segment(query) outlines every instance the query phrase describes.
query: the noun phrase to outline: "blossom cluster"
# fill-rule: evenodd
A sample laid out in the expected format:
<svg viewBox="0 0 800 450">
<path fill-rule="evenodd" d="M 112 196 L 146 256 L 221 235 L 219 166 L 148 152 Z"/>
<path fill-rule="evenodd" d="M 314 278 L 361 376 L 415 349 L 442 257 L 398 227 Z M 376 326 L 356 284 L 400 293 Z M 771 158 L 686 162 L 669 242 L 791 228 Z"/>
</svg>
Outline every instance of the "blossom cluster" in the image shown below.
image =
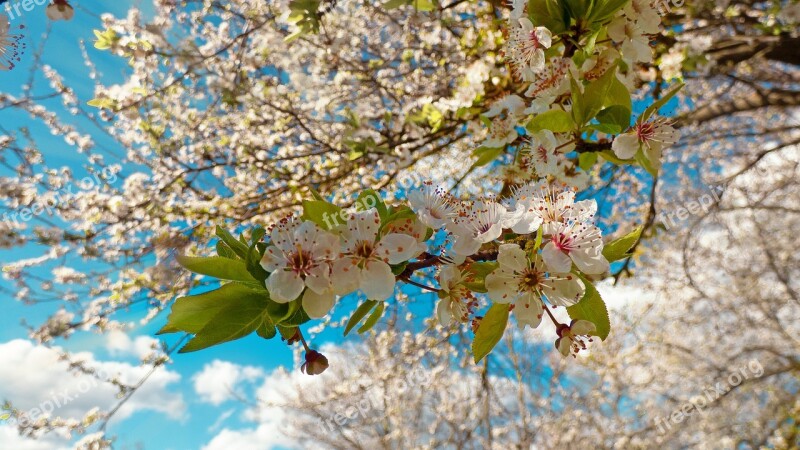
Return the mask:
<svg viewBox="0 0 800 450">
<path fill-rule="evenodd" d="M 476 293 L 486 293 L 493 303 L 512 306 L 519 327 L 538 327 L 548 302 L 553 307 L 575 305 L 584 296 L 585 286 L 576 273 L 603 274 L 609 269 L 609 262 L 603 254 L 601 230 L 592 223 L 597 207 L 595 200 L 576 201 L 574 189 L 553 185 L 545 179 L 522 186 L 507 201 L 490 198 L 462 201 L 430 183 L 408 194 L 408 206 L 397 208 L 393 219 L 381 216 L 377 206 L 350 214 L 345 223 L 327 230 L 328 220 L 318 222 L 287 217 L 272 227 L 259 265 L 269 273 L 265 283 L 271 299 L 279 303 L 288 303 L 300 299 L 304 311 L 311 318 L 320 318 L 328 313 L 338 297 L 360 291 L 370 300 L 382 302 L 393 296 L 398 278 L 409 282 L 408 263 L 427 252 L 426 240 L 437 230 L 443 230 L 452 244 L 429 265 L 440 266 L 438 276 L 441 288 L 429 288 L 439 293 L 437 316 L 442 325 L 469 322 L 477 304 Z M 476 277 L 470 271 L 471 264 L 480 259 L 497 261 L 492 271 L 484 276 L 483 287 L 476 286 Z"/>
<path fill-rule="evenodd" d="M 588 167 L 580 166 L 573 152 L 592 138 L 603 144 L 613 137 L 607 158 L 630 164 L 639 163 L 652 172 L 658 170 L 663 149 L 677 141 L 678 133 L 669 121 L 649 113 L 641 115 L 634 125 L 630 124 L 632 105 L 627 93 L 634 91 L 637 78 L 636 66 L 652 61 L 652 50 L 649 45 L 649 36 L 659 32 L 660 18 L 654 3 L 649 0 L 633 0 L 607 18 L 588 16 L 600 22 L 608 20 L 607 26 L 596 25 L 585 33 L 574 35 L 567 30 L 554 30 L 535 24 L 534 19 L 545 24 L 546 11 L 529 11 L 529 2 L 514 1 L 507 26 L 509 33 L 504 52 L 513 76 L 527 86 L 522 97 L 514 92 L 499 99 L 484 115 L 490 122 L 483 147 L 501 148 L 515 144 L 518 156 L 513 165 L 505 169 L 511 182 L 522 182 L 539 177 L 550 177 L 582 189 L 589 185 Z M 611 87 L 606 84 L 609 99 L 597 107 L 587 108 L 581 97 L 590 98 L 589 84 L 607 76 Z M 543 127 L 532 125 L 544 113 L 560 119 L 560 123 Z M 600 40 L 597 35 L 608 37 Z M 594 9 L 602 9 L 599 3 Z"/>
</svg>

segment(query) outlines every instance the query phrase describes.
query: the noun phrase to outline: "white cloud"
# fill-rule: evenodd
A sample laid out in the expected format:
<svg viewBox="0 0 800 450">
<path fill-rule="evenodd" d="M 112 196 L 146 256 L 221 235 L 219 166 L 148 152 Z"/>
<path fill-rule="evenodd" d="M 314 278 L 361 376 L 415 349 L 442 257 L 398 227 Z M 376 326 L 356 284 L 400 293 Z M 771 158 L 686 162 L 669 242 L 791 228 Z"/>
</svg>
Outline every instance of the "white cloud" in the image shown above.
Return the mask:
<svg viewBox="0 0 800 450">
<path fill-rule="evenodd" d="M 133 339 L 126 333 L 118 330 L 110 331 L 106 336 L 106 348 L 111 354 L 116 356 L 131 355 L 135 355 L 140 359 L 144 359 L 158 349 L 158 340 L 148 336 L 139 336 Z"/>
<path fill-rule="evenodd" d="M 201 400 L 214 405 L 219 405 L 226 401 L 234 399 L 240 395 L 237 391 L 237 385 L 243 382 L 251 382 L 263 378 L 265 374 L 262 369 L 252 366 L 243 366 L 225 361 L 215 360 L 210 363 L 205 365 L 202 371 L 193 376 L 194 386 L 195 392 L 199 395 Z"/>
<path fill-rule="evenodd" d="M 330 361 L 330 368 L 319 376 L 307 376 L 297 369 L 297 360 L 294 369 L 279 368 L 269 372 L 252 397 L 258 401 L 241 416 L 254 424 L 246 429 L 223 429 L 201 450 L 274 450 L 280 448 L 300 449 L 308 447 L 307 443 L 297 438 L 316 428 L 322 434 L 331 428 L 367 448 L 381 446 L 380 438 L 374 434 L 373 424 L 385 417 L 390 417 L 399 434 L 409 422 L 406 406 L 438 405 L 430 409 L 423 407 L 413 413 L 427 417 L 433 422 L 439 408 L 468 408 L 480 380 L 458 371 L 442 367 L 415 366 L 410 372 L 397 372 L 396 360 L 390 357 L 375 360 L 366 357 L 367 347 L 361 344 L 337 346 L 328 342 L 319 349 Z M 491 377 L 505 410 L 512 410 L 516 404 L 516 384 L 506 379 Z M 303 405 L 317 404 L 320 417 L 307 413 Z M 340 415 L 347 419 L 343 426 L 336 418 Z M 386 389 L 387 378 L 391 378 L 391 388 Z"/>
<path fill-rule="evenodd" d="M 81 418 L 92 408 L 108 409 L 118 403 L 116 396 L 118 391 L 114 386 L 88 375 L 76 375 L 68 370 L 68 363 L 59 359 L 61 349 L 37 345 L 27 340 L 18 339 L 0 344 L 0 398 L 10 399 L 15 407 L 32 415 L 42 410 L 53 409 L 52 416 L 67 418 Z M 150 378 L 119 410 L 113 420 L 119 421 L 128 417 L 136 411 L 149 410 L 163 413 L 174 419 L 181 418 L 185 410 L 185 404 L 181 394 L 167 391 L 170 385 L 176 384 L 182 377 L 177 373 L 160 367 Z M 136 383 L 149 372 L 150 367 L 110 361 L 98 361 L 89 351 L 71 354 L 73 359 L 83 361 L 86 366 L 94 368 L 98 373 L 118 378 L 121 382 L 131 385 Z"/>
<path fill-rule="evenodd" d="M 15 426 L 3 424 L 0 427 L 0 448 L 11 450 L 68 450 L 71 448 L 68 444 L 67 440 L 56 435 L 50 434 L 37 439 L 20 436 Z"/>
<path fill-rule="evenodd" d="M 202 450 L 226 450 L 230 449 L 243 450 L 266 450 L 278 447 L 290 448 L 294 448 L 292 441 L 282 438 L 280 433 L 273 423 L 266 423 L 254 429 L 233 430 L 226 428 L 219 433 L 206 445 L 202 447 Z"/>
</svg>

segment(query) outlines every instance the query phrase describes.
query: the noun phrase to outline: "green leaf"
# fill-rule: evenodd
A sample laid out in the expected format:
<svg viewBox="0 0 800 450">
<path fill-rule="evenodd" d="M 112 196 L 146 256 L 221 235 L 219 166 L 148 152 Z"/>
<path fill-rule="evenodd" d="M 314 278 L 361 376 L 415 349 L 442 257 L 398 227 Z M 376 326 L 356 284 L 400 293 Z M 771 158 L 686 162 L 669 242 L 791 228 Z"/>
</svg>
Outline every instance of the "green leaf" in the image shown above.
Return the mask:
<svg viewBox="0 0 800 450">
<path fill-rule="evenodd" d="M 551 110 L 537 115 L 527 124 L 526 129 L 533 133 L 547 129 L 555 133 L 559 133 L 568 132 L 574 129 L 575 123 L 570 113 L 562 110 Z"/>
<path fill-rule="evenodd" d="M 648 173 L 654 177 L 656 177 L 659 171 L 658 166 L 651 161 L 649 159 L 642 148 L 640 148 L 635 155 L 635 159 Z"/>
<path fill-rule="evenodd" d="M 364 211 L 374 207 L 378 212 L 382 222 L 386 220 L 389 216 L 387 207 L 383 200 L 377 192 L 371 189 L 368 189 L 361 192 L 355 203 L 355 207 L 357 211 Z"/>
<path fill-rule="evenodd" d="M 490 353 L 502 337 L 507 325 L 509 314 L 509 305 L 505 304 L 493 304 L 482 319 L 476 332 L 472 347 L 475 363 L 477 363 Z"/>
<path fill-rule="evenodd" d="M 581 87 L 575 79 L 570 79 L 571 89 L 571 95 L 572 107 L 571 112 L 574 122 L 581 128 L 588 120 L 584 120 L 585 114 L 585 108 L 583 104 L 583 95 L 581 92 Z"/>
<path fill-rule="evenodd" d="M 217 225 L 216 230 L 216 234 L 236 255 L 242 259 L 246 259 L 249 250 L 247 246 L 232 236 L 228 231 L 224 229 Z"/>
<path fill-rule="evenodd" d="M 629 165 L 633 164 L 636 160 L 624 160 L 619 158 L 610 150 L 605 150 L 599 153 L 601 157 L 607 161 L 617 165 Z"/>
<path fill-rule="evenodd" d="M 425 12 L 429 12 L 434 10 L 436 5 L 434 0 L 411 0 L 411 2 L 414 6 L 417 11 Z"/>
<path fill-rule="evenodd" d="M 498 267 L 498 263 L 494 262 L 474 262 L 467 267 L 467 271 L 473 274 L 476 279 L 480 279 L 484 278 Z"/>
<path fill-rule="evenodd" d="M 628 253 L 639 240 L 643 229 L 642 227 L 638 227 L 626 235 L 605 245 L 602 252 L 603 256 L 610 262 L 614 262 L 632 256 Z"/>
<path fill-rule="evenodd" d="M 245 281 L 257 281 L 248 271 L 246 266 L 242 260 L 234 260 L 222 257 L 191 257 L 182 255 L 178 255 L 176 259 L 181 266 L 195 273 L 214 277 L 222 280 Z"/>
<path fill-rule="evenodd" d="M 621 133 L 622 129 L 621 127 L 615 124 L 604 124 L 590 124 L 585 127 L 586 130 L 592 130 L 596 131 L 610 135 L 615 135 Z"/>
<path fill-rule="evenodd" d="M 587 171 L 591 170 L 592 167 L 596 164 L 598 157 L 597 152 L 590 152 L 588 153 L 581 153 L 579 156 L 579 166 L 582 170 Z"/>
<path fill-rule="evenodd" d="M 332 230 L 336 225 L 341 223 L 340 220 L 342 217 L 342 210 L 341 208 L 326 201 L 314 200 L 305 200 L 302 202 L 304 211 L 301 219 L 312 221 L 325 230 Z"/>
<path fill-rule="evenodd" d="M 602 108 L 603 105 L 607 100 L 612 85 L 616 79 L 617 65 L 613 64 L 600 78 L 586 85 L 583 95 L 582 123 L 585 123 L 595 117 Z"/>
<path fill-rule="evenodd" d="M 585 285 L 585 292 L 583 298 L 576 304 L 567 308 L 567 312 L 572 319 L 579 320 L 587 320 L 595 324 L 596 328 L 596 335 L 603 340 L 607 338 L 610 332 L 610 322 L 606 306 L 598 291 L 590 281 L 580 273 L 575 273 Z"/>
<path fill-rule="evenodd" d="M 685 86 L 685 83 L 680 82 L 673 89 L 668 92 L 657 101 L 655 102 L 646 109 L 639 119 L 639 122 L 646 122 L 650 117 L 656 113 L 671 99 Z"/>
<path fill-rule="evenodd" d="M 195 337 L 179 350 L 179 354 L 196 351 L 244 337 L 259 329 L 264 328 L 263 332 L 267 335 L 270 326 L 274 331 L 274 326 L 270 320 L 269 315 L 265 312 L 263 299 L 258 302 L 247 301 L 243 299 L 232 303 L 237 303 L 230 307 L 221 309 L 204 328 L 197 333 Z"/>
<path fill-rule="evenodd" d="M 235 252 L 229 247 L 220 239 L 216 244 L 216 249 L 218 256 L 225 258 L 232 259 L 237 259 Z"/>
<path fill-rule="evenodd" d="M 240 284 L 234 282 L 226 284 L 215 290 L 200 294 L 181 297 L 176 300 L 171 309 L 167 324 L 156 334 L 162 334 L 183 331 L 191 333 L 197 333 L 211 321 L 214 316 L 232 300 L 238 298 L 247 298 L 256 296 L 255 292 Z"/>
<path fill-rule="evenodd" d="M 290 327 L 279 325 L 278 324 L 277 329 L 280 334 L 282 339 L 284 340 L 288 340 L 292 338 L 296 333 L 298 329 L 298 327 Z"/>
<path fill-rule="evenodd" d="M 101 109 L 115 109 L 117 102 L 113 99 L 106 97 L 100 97 L 87 101 L 87 105 L 95 107 Z"/>
<path fill-rule="evenodd" d="M 584 19 L 587 13 L 591 7 L 591 2 L 588 0 L 562 0 L 569 13 L 570 17 L 576 20 Z"/>
<path fill-rule="evenodd" d="M 563 9 L 553 0 L 528 0 L 528 15 L 533 24 L 537 26 L 543 26 L 549 29 L 554 35 L 562 33 L 567 30 L 566 22 Z"/>
<path fill-rule="evenodd" d="M 410 4 L 411 0 L 390 0 L 383 4 L 384 8 L 388 10 L 395 9 L 402 6 Z"/>
<path fill-rule="evenodd" d="M 389 208 L 388 216 L 381 225 L 380 230 L 381 236 L 385 230 L 389 230 L 391 225 L 396 222 L 403 222 L 410 219 L 412 220 L 416 220 L 416 215 L 408 206 L 403 206 L 399 208 Z"/>
<path fill-rule="evenodd" d="M 368 318 L 365 322 L 364 325 L 359 328 L 357 332 L 361 334 L 369 330 L 374 327 L 374 326 L 383 315 L 385 307 L 385 303 L 380 301 L 377 306 L 372 312 Z"/>
<path fill-rule="evenodd" d="M 473 165 L 473 167 L 480 167 L 486 165 L 490 163 L 496 159 L 504 153 L 504 148 L 490 148 L 481 146 L 474 150 L 472 155 L 478 158 L 476 162 Z"/>
<path fill-rule="evenodd" d="M 311 319 L 302 307 L 302 297 L 301 297 L 289 303 L 294 305 L 290 308 L 288 313 L 283 316 L 278 323 L 282 326 L 292 326 L 296 327 L 310 321 Z"/>
<path fill-rule="evenodd" d="M 373 300 L 368 300 L 363 303 L 357 308 L 349 319 L 345 327 L 344 335 L 346 336 L 366 315 L 369 312 L 379 303 L 383 303 Z"/>
<path fill-rule="evenodd" d="M 602 110 L 597 114 L 596 119 L 600 124 L 609 125 L 616 125 L 621 130 L 615 133 L 607 133 L 610 134 L 619 134 L 620 132 L 629 128 L 632 114 L 631 110 L 627 107 L 623 105 L 612 105 Z"/>
<path fill-rule="evenodd" d="M 240 338 L 262 328 L 261 333 L 265 336 L 269 335 L 269 326 L 274 327 L 269 314 L 270 304 L 276 304 L 269 299 L 267 292 L 257 292 L 238 282 L 224 284 L 218 289 L 201 294 L 178 298 L 173 305 L 167 323 L 157 334 L 171 333 L 182 331 L 196 335 L 180 352 L 190 352 Z"/>
<path fill-rule="evenodd" d="M 602 22 L 611 17 L 626 5 L 631 0 L 598 0 L 588 17 L 591 22 Z"/>
<path fill-rule="evenodd" d="M 605 107 L 616 105 L 626 106 L 628 110 L 632 110 L 632 100 L 628 89 L 619 79 L 615 77 L 611 84 L 605 101 L 603 105 Z"/>
<path fill-rule="evenodd" d="M 275 325 L 271 321 L 265 320 L 256 330 L 257 335 L 263 338 L 268 340 L 273 338 L 276 336 L 277 332 Z"/>
<path fill-rule="evenodd" d="M 534 247 L 534 251 L 538 251 L 541 246 L 543 239 L 543 226 L 540 226 L 537 232 Z"/>
<path fill-rule="evenodd" d="M 393 275 L 398 276 L 404 272 L 408 264 L 408 262 L 407 261 L 394 265 L 390 265 Z"/>
<path fill-rule="evenodd" d="M 252 230 L 250 238 L 250 242 L 251 242 L 253 246 L 258 242 L 265 236 L 266 232 L 266 231 L 263 227 L 259 226 L 258 226 Z"/>
</svg>

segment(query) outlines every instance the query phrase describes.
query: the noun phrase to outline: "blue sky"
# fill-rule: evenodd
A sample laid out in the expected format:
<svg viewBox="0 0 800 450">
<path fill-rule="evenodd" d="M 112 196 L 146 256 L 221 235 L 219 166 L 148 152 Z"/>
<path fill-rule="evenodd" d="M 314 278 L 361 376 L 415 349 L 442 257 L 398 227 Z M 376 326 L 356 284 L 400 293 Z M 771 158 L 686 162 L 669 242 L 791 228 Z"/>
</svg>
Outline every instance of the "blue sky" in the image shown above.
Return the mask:
<svg viewBox="0 0 800 450">
<path fill-rule="evenodd" d="M 296 371 L 290 350 L 278 341 L 266 342 L 254 335 L 244 339 L 195 353 L 177 355 L 166 370 L 175 376 L 152 392 L 153 399 L 179 399 L 185 410 L 172 415 L 167 411 L 151 411 L 143 403 L 125 420 L 112 421 L 109 431 L 118 437 L 116 448 L 173 449 L 198 449 L 211 440 L 223 428 L 240 429 L 254 426 L 239 414 L 245 406 L 230 398 L 216 405 L 196 389 L 192 378 L 217 359 L 242 367 L 260 368 L 264 375 L 281 366 Z M 17 96 L 28 79 L 35 51 L 42 48 L 41 61 L 57 70 L 83 103 L 94 97 L 93 83 L 88 77 L 79 46 L 81 40 L 85 41 L 90 56 L 103 76 L 103 83 L 110 84 L 122 81 L 126 68 L 125 61 L 92 48 L 93 29 L 100 28 L 99 14 L 106 11 L 122 17 L 133 2 L 104 2 L 97 0 L 74 2 L 77 11 L 71 22 L 49 22 L 45 16 L 45 6 L 38 6 L 12 22 L 13 26 L 23 24 L 28 50 L 14 72 L 0 72 L 0 91 Z M 22 317 L 35 326 L 60 306 L 56 303 L 26 307 L 7 293 L 16 289 L 6 280 L 0 278 L 0 299 L 4 308 L 0 318 L 0 347 L 6 352 L 0 354 L 0 383 L 0 400 L 7 399 L 29 405 L 37 405 L 49 395 L 45 392 L 33 393 L 28 398 L 20 399 L 17 391 L 2 380 L 24 377 L 36 378 L 38 374 L 25 372 L 24 368 L 9 366 L 29 362 L 34 349 L 22 345 L 18 340 L 27 339 L 27 330 L 21 323 Z M 136 342 L 145 342 L 165 323 L 163 315 L 152 323 L 131 331 L 129 341 L 117 335 L 115 340 L 101 335 L 78 333 L 69 339 L 57 341 L 55 345 L 77 352 L 89 352 L 96 361 L 121 361 L 133 367 L 137 364 Z M 50 167 L 69 166 L 77 175 L 85 172 L 82 167 L 85 157 L 41 125 L 33 124 L 18 112 L 0 111 L 0 125 L 7 130 L 15 130 L 22 126 L 29 126 Z M 89 132 L 100 146 L 118 152 L 115 142 L 99 132 L 86 120 L 64 119 L 69 123 L 75 122 L 85 132 Z M 0 263 L 41 255 L 43 248 L 34 244 L 12 252 L 0 250 Z M 420 318 L 432 315 L 433 296 L 428 295 L 413 308 Z M 317 342 L 342 343 L 341 328 L 323 332 Z M 340 319 L 343 313 L 355 309 L 357 298 L 343 300 L 334 320 Z M 48 90 L 43 75 L 34 71 L 33 79 L 38 91 Z M 0 450 L 18 449 L 20 444 L 4 441 L 0 422 Z M 52 111 L 66 113 L 57 101 L 44 102 Z M 86 267 L 73 259 L 67 265 L 79 269 Z M 166 344 L 173 344 L 179 336 L 165 336 Z M 130 319 L 141 318 L 141 311 L 130 311 Z M 257 383 L 253 381 L 243 393 L 251 394 Z M 361 338 L 352 334 L 347 341 L 358 342 Z M 26 355 L 15 355 L 11 351 L 27 351 Z M 0 177 L 9 174 L 0 167 Z M 86 398 L 99 396 L 95 393 L 87 393 Z"/>
<path fill-rule="evenodd" d="M 287 347 L 276 341 L 267 342 L 255 337 L 247 338 L 202 352 L 178 355 L 167 369 L 180 375 L 180 380 L 165 385 L 165 392 L 181 395 L 187 411 L 178 419 L 161 412 L 142 410 L 121 421 L 112 422 L 109 431 L 118 437 L 116 448 L 175 449 L 199 448 L 211 440 L 220 427 L 239 428 L 251 425 L 234 414 L 221 423 L 217 423 L 222 413 L 232 407 L 243 409 L 243 405 L 233 400 L 216 406 L 203 402 L 193 388 L 192 377 L 215 359 L 225 360 L 242 366 L 258 366 L 268 371 L 280 365 L 293 366 L 292 355 Z M 124 60 L 92 48 L 93 29 L 100 28 L 99 14 L 105 11 L 123 17 L 129 6 L 138 2 L 83 0 L 73 3 L 76 9 L 74 20 L 67 22 L 49 22 L 45 15 L 45 5 L 39 6 L 12 21 L 12 26 L 23 25 L 27 50 L 17 68 L 9 72 L 0 72 L 0 91 L 17 96 L 28 79 L 35 50 L 42 48 L 41 62 L 55 68 L 64 78 L 65 83 L 74 89 L 83 103 L 93 98 L 93 83 L 88 77 L 79 46 L 81 40 L 86 42 L 89 54 L 103 76 L 103 82 L 109 84 L 120 81 L 126 69 Z M 58 307 L 57 302 L 33 307 L 23 305 L 8 294 L 16 288 L 6 280 L 0 280 L 0 298 L 4 310 L 0 317 L 0 346 L 8 343 L 0 359 L 7 363 L 11 355 L 9 342 L 27 338 L 27 330 L 21 323 L 22 318 L 36 326 Z M 15 130 L 22 126 L 29 126 L 50 167 L 69 166 L 78 174 L 85 173 L 81 165 L 85 159 L 60 137 L 51 135 L 44 126 L 35 125 L 19 112 L 0 111 L 0 124 L 6 130 Z M 135 366 L 138 358 L 130 351 L 115 349 L 106 336 L 78 333 L 66 341 L 58 340 L 55 345 L 74 351 L 88 351 L 99 361 L 123 361 Z M 25 248 L 0 252 L 0 263 L 41 255 L 42 247 L 30 245 Z M 103 147 L 115 150 L 115 143 L 95 130 L 89 122 L 66 118 L 66 123 L 76 123 Z M 19 399 L 7 384 L 0 383 L 0 399 L 11 399 L 23 406 L 30 404 L 35 405 L 49 397 Z M 166 317 L 161 317 L 153 323 L 132 331 L 130 337 L 152 336 L 164 323 Z M 9 442 L 0 432 L 0 450 L 12 450 L 23 444 Z M 47 82 L 40 72 L 32 74 L 39 91 L 47 90 Z M 63 112 L 58 102 L 44 102 L 55 112 Z M 38 376 L 32 373 L 8 373 L 4 376 Z M 67 264 L 80 270 L 81 262 L 72 260 Z M 0 368 L 0 380 L 4 371 L 13 372 L 13 367 Z M 174 343 L 178 336 L 166 336 L 167 343 Z M 8 172 L 0 169 L 0 176 L 9 176 Z M 142 315 L 132 311 L 131 315 L 138 318 Z M 50 37 L 45 41 L 43 37 L 47 32 Z"/>
<path fill-rule="evenodd" d="M 267 342 L 254 336 L 196 353 L 178 354 L 166 369 L 172 375 L 177 374 L 180 378 L 161 384 L 157 379 L 152 393 L 143 393 L 144 402 L 162 397 L 165 405 L 178 398 L 185 409 L 173 415 L 168 412 L 148 410 L 146 404 L 139 405 L 129 417 L 111 422 L 109 432 L 117 437 L 115 448 L 174 449 L 200 449 L 225 428 L 235 430 L 253 428 L 254 424 L 241 416 L 245 405 L 228 397 L 218 405 L 208 399 L 208 392 L 199 394 L 192 379 L 207 367 L 222 367 L 223 361 L 239 368 L 260 369 L 265 376 L 282 365 L 291 371 L 297 371 L 290 348 L 276 340 Z M 99 13 L 110 12 L 118 16 L 123 16 L 131 3 L 85 0 L 74 4 L 77 12 L 71 22 L 49 22 L 45 16 L 45 6 L 39 6 L 12 22 L 12 26 L 23 25 L 28 50 L 13 72 L 0 72 L 0 90 L 17 96 L 28 79 L 33 63 L 34 49 L 42 49 L 42 62 L 55 68 L 84 103 L 94 97 L 93 86 L 82 58 L 79 43 L 82 39 L 105 84 L 121 82 L 126 69 L 125 61 L 92 48 L 93 29 L 100 28 Z M 13 298 L 14 284 L 0 278 L 0 297 L 5 311 L 0 316 L 0 400 L 12 400 L 17 406 L 26 411 L 48 399 L 50 388 L 61 386 L 56 379 L 62 372 L 47 369 L 50 356 L 34 344 L 22 345 L 29 333 L 21 322 L 22 318 L 35 327 L 61 306 L 59 302 L 27 306 Z M 131 331 L 128 339 L 79 332 L 66 340 L 59 340 L 52 344 L 74 352 L 88 352 L 89 357 L 104 364 L 116 361 L 127 363 L 129 372 L 138 364 L 135 342 L 151 340 L 166 321 L 165 313 L 152 323 Z M 0 111 L 0 126 L 12 132 L 22 126 L 29 126 L 50 167 L 69 166 L 77 176 L 86 173 L 82 166 L 86 159 L 60 137 L 54 136 L 42 125 L 36 124 L 18 112 Z M 57 100 L 44 103 L 54 111 L 61 113 L 67 123 L 75 123 L 82 131 L 90 133 L 100 146 L 119 152 L 114 141 L 100 133 L 87 121 L 69 117 Z M 0 263 L 40 256 L 45 247 L 29 245 L 22 249 L 0 250 Z M 43 378 L 38 385 L 41 389 L 22 396 L 12 383 L 2 382 L 26 377 Z M 12 439 L 0 422 L 0 450 L 16 450 L 32 444 Z M 97 391 L 91 391 L 75 402 L 89 407 L 94 399 L 101 405 L 112 405 L 112 400 Z M 342 343 L 341 329 L 332 329 L 319 335 L 314 344 Z M 427 295 L 414 309 L 422 317 L 430 317 L 434 303 L 433 295 Z M 345 312 L 354 310 L 359 300 L 355 298 L 343 299 L 334 320 L 339 320 Z M 236 391 L 250 396 L 263 380 L 248 380 Z M 33 72 L 35 92 L 50 91 L 41 73 Z M 37 448 L 56 448 L 62 441 L 46 439 Z M 78 269 L 86 268 L 86 264 L 71 259 L 66 265 Z M 169 346 L 181 336 L 170 335 L 161 337 Z M 142 316 L 142 311 L 132 311 L 127 315 L 134 321 Z M 346 339 L 356 344 L 362 339 L 354 333 Z M 44 278 L 50 277 L 49 266 L 39 274 Z M 9 175 L 4 169 L 0 168 L 0 177 Z M 130 401 L 136 402 L 138 394 Z"/>
</svg>

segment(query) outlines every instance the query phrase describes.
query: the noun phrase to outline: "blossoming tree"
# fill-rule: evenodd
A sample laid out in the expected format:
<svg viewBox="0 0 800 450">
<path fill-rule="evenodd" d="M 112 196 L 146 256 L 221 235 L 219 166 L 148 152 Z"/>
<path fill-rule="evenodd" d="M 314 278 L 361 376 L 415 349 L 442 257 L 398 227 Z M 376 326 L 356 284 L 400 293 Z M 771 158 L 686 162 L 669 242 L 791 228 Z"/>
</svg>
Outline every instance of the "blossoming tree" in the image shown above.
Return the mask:
<svg viewBox="0 0 800 450">
<path fill-rule="evenodd" d="M 472 326 L 472 361 L 482 361 L 511 330 L 506 324 L 535 328 L 549 321 L 556 349 L 565 356 L 587 349 L 587 342 L 609 337 L 612 322 L 595 282 L 632 274 L 643 237 L 658 238 L 657 187 L 670 180 L 681 189 L 699 160 L 713 154 L 721 166 L 732 147 L 707 144 L 685 164 L 667 149 L 678 141 L 678 129 L 690 129 L 692 139 L 738 129 L 736 113 L 797 106 L 796 71 L 757 70 L 759 57 L 780 65 L 796 64 L 796 6 L 739 4 L 669 8 L 660 27 L 659 3 L 640 0 L 532 0 L 511 3 L 462 1 L 319 2 L 314 0 L 270 2 L 234 1 L 224 3 L 155 1 L 155 16 L 146 19 L 134 8 L 125 18 L 103 17 L 105 28 L 96 32 L 95 47 L 124 58 L 130 67 L 123 83 L 106 87 L 94 70 L 95 94 L 87 107 L 53 69 L 42 67 L 54 94 L 68 110 L 102 127 L 120 146 L 110 150 L 36 101 L 30 91 L 0 97 L 0 106 L 26 112 L 87 156 L 86 171 L 98 180 L 94 188 L 65 193 L 63 188 L 80 179 L 69 170 L 46 165 L 33 137 L 22 131 L 2 138 L 14 176 L 2 181 L 9 208 L 32 206 L 43 199 L 53 217 L 35 214 L 36 228 L 12 219 L 1 223 L 4 248 L 40 243 L 47 248 L 41 256 L 4 265 L 4 276 L 16 282 L 15 296 L 32 304 L 57 297 L 77 307 L 61 310 L 31 333 L 44 343 L 82 329 L 107 330 L 126 326 L 117 312 L 139 306 L 146 321 L 170 310 L 163 333 L 182 332 L 193 336 L 180 351 L 199 350 L 253 333 L 306 348 L 305 373 L 318 374 L 327 368 L 327 359 L 308 345 L 306 331 L 347 295 L 359 296 L 360 305 L 348 315 L 345 332 L 371 330 L 397 298 L 415 290 L 435 293 L 439 300 L 432 313 L 442 325 Z M 691 100 L 679 117 L 660 116 L 682 87 L 685 78 Z M 86 274 L 62 265 L 71 258 L 91 259 L 100 268 Z M 729 27 L 758 44 L 744 47 L 731 44 Z M 36 270 L 53 264 L 53 279 L 41 282 Z M 792 126 L 769 128 L 767 135 L 791 136 Z M 718 118 L 731 120 L 730 129 L 708 128 Z M 698 93 L 717 93 L 707 104 Z M 703 173 L 717 173 L 720 167 L 705 165 Z M 158 366 L 168 359 L 160 355 L 149 362 Z"/>
</svg>

